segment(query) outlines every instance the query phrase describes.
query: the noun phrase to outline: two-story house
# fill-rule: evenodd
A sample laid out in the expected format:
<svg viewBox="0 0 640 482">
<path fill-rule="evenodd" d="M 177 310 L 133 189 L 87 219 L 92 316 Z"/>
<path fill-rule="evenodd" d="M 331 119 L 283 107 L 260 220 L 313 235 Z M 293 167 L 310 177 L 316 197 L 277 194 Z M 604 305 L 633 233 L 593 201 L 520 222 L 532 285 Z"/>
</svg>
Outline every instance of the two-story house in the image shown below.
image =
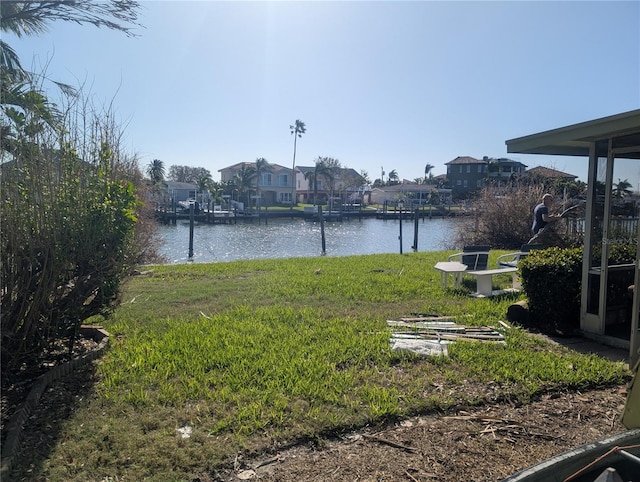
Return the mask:
<svg viewBox="0 0 640 482">
<path fill-rule="evenodd" d="M 486 158 L 481 160 L 468 156 L 458 156 L 453 160 L 446 163 L 447 169 L 447 176 L 454 197 L 463 197 L 470 193 L 479 189 L 484 185 L 484 180 L 487 175 L 489 161 Z"/>
<path fill-rule="evenodd" d="M 487 180 L 491 182 L 498 187 L 506 187 L 509 183 L 518 178 L 525 172 L 527 166 L 520 162 L 505 158 L 489 158 L 486 156 L 482 159 L 488 162 L 487 169 Z"/>
<path fill-rule="evenodd" d="M 260 198 L 263 205 L 290 205 L 292 200 L 293 182 L 292 169 L 277 164 L 271 163 L 268 170 L 261 171 L 259 180 L 253 179 L 251 187 L 247 186 L 246 189 L 251 192 L 251 196 L 256 196 L 258 189 Z M 219 170 L 222 182 L 238 182 L 238 178 L 243 168 L 250 166 L 255 168 L 255 162 L 241 162 Z"/>
<path fill-rule="evenodd" d="M 527 166 L 518 161 L 516 161 L 506 158 L 491 158 L 484 156 L 482 160 L 467 156 L 460 156 L 455 159 L 446 163 L 447 169 L 447 177 L 455 197 L 464 197 L 470 193 L 478 190 L 489 182 L 493 182 L 497 186 L 504 186 L 516 176 L 522 175 L 525 171 Z"/>
<path fill-rule="evenodd" d="M 325 203 L 330 196 L 341 199 L 342 202 L 351 202 L 358 201 L 366 194 L 368 188 L 366 181 L 358 172 L 351 168 L 340 168 L 337 172 L 332 180 L 328 179 L 323 176 L 318 176 L 317 184 L 317 188 L 314 190 L 313 179 L 313 174 L 316 167 L 301 166 L 296 167 L 296 193 L 298 202 L 307 203 L 313 203 L 315 194 L 317 203 Z"/>
<path fill-rule="evenodd" d="M 313 176 L 316 167 L 302 166 L 298 166 L 296 169 L 296 193 L 298 201 L 304 203 L 325 203 L 329 194 L 329 187 L 323 177 L 319 175 L 314 188 Z"/>
</svg>

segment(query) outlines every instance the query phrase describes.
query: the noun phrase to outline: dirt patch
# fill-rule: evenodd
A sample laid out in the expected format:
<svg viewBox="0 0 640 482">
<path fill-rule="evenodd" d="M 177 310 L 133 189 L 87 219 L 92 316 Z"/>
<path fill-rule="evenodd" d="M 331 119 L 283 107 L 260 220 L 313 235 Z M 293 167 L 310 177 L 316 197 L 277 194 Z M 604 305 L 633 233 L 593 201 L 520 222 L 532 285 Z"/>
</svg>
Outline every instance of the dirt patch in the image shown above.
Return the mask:
<svg viewBox="0 0 640 482">
<path fill-rule="evenodd" d="M 334 481 L 338 480 L 361 481 L 495 481 L 564 451 L 625 430 L 619 422 L 626 398 L 626 387 L 613 387 L 602 389 L 545 395 L 541 399 L 525 405 L 501 404 L 486 406 L 467 411 L 409 418 L 387 427 L 370 428 L 350 434 L 339 440 L 321 441 L 313 445 L 297 446 L 273 455 L 252 459 L 237 459 L 232 470 L 216 474 L 201 474 L 195 481 L 223 480 L 228 481 L 253 478 L 268 481 Z"/>
</svg>

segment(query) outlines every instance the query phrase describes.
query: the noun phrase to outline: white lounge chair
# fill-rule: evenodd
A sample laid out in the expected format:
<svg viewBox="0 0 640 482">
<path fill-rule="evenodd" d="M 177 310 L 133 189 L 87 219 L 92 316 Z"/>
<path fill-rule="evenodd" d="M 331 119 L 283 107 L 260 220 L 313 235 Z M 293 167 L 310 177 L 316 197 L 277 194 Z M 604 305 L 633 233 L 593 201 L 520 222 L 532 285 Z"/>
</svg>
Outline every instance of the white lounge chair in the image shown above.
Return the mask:
<svg viewBox="0 0 640 482">
<path fill-rule="evenodd" d="M 449 256 L 448 261 L 457 261 L 467 266 L 469 271 L 488 270 L 488 265 L 490 246 L 486 245 L 469 245 L 463 247 L 463 252 L 453 254 Z"/>
<path fill-rule="evenodd" d="M 545 246 L 541 244 L 525 244 L 521 246 L 521 247 L 519 252 L 510 253 L 502 255 L 497 258 L 497 268 L 510 267 L 517 267 L 519 262 L 523 259 L 528 255 L 530 251 L 537 249 L 543 249 Z"/>
</svg>

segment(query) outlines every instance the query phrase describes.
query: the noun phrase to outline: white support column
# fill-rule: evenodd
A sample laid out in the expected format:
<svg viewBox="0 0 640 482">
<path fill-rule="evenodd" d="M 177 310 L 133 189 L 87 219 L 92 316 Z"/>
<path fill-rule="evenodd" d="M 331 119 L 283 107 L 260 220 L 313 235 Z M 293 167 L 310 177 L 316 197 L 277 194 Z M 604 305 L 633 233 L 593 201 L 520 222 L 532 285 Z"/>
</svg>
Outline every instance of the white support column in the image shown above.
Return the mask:
<svg viewBox="0 0 640 482">
<path fill-rule="evenodd" d="M 637 240 L 637 245 L 634 282 L 634 289 L 632 307 L 630 345 L 629 366 L 633 368 L 640 358 L 640 333 L 639 331 L 640 327 L 639 323 L 640 313 L 640 222 L 638 223 Z"/>
<path fill-rule="evenodd" d="M 581 330 L 588 333 L 603 334 L 598 314 L 590 313 L 587 312 L 589 289 L 589 271 L 591 267 L 591 255 L 592 255 L 594 239 L 592 235 L 593 231 L 593 214 L 596 198 L 596 189 L 598 157 L 596 149 L 596 142 L 591 142 L 589 150 L 589 159 L 587 189 L 587 196 L 585 218 L 585 231 L 582 274 L 581 293 L 581 307 L 580 326 Z"/>
</svg>

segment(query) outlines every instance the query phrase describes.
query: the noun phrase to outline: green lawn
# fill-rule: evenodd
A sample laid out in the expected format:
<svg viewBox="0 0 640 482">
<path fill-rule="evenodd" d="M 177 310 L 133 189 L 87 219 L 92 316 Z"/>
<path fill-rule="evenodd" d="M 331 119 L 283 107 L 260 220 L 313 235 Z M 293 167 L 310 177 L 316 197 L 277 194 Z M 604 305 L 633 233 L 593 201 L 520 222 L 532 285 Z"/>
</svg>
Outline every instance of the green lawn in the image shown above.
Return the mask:
<svg viewBox="0 0 640 482">
<path fill-rule="evenodd" d="M 398 255 L 376 255 L 335 258 L 330 257 L 155 266 L 147 274 L 133 278 L 126 285 L 122 305 L 109 320 L 96 319 L 111 335 L 111 347 L 97 366 L 93 388 L 59 430 L 52 451 L 38 458 L 30 475 L 51 481 L 124 480 L 190 480 L 197 474 L 230 462 L 240 451 L 262 451 L 408 415 L 510 399 L 524 402 L 544 392 L 624 383 L 630 374 L 622 364 L 568 351 L 517 328 L 504 331 L 506 345 L 463 341 L 450 346 L 448 358 L 428 359 L 390 351 L 387 320 L 418 313 L 453 315 L 459 324 L 498 326 L 516 295 L 479 300 L 466 295 L 474 286 L 469 279 L 459 291 L 443 291 L 434 264 L 446 258 L 450 251 Z M 183 438 L 177 429 L 190 426 L 190 438 Z"/>
</svg>

